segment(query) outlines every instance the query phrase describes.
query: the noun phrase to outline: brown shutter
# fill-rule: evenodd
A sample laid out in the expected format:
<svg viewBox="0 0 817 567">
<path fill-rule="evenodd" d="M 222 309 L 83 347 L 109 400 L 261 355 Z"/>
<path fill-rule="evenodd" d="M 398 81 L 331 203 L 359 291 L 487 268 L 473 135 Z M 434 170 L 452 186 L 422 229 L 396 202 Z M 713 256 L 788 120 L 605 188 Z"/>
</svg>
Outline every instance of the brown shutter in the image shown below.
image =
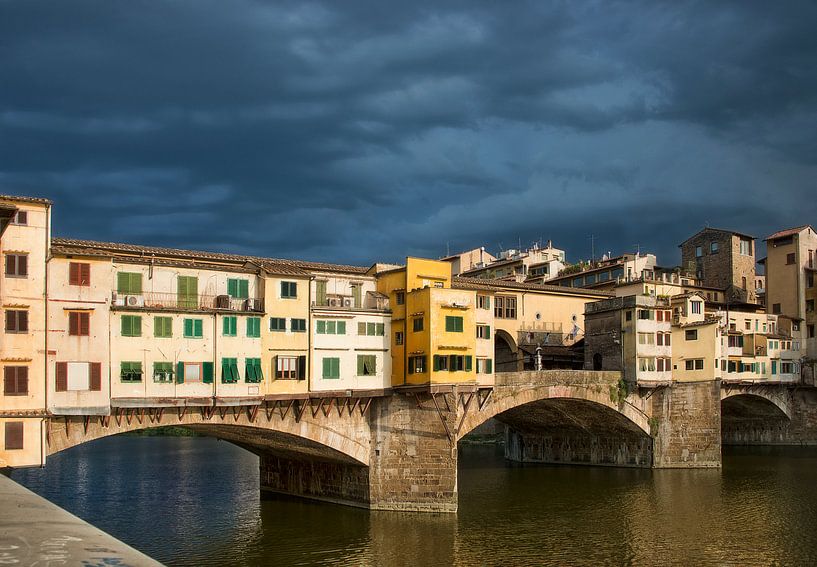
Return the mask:
<svg viewBox="0 0 817 567">
<path fill-rule="evenodd" d="M 12 395 L 17 393 L 16 367 L 6 366 L 4 369 L 4 395 Z"/>
<path fill-rule="evenodd" d="M 18 311 L 18 320 L 17 324 L 18 326 L 17 330 L 21 332 L 28 332 L 28 311 Z"/>
<path fill-rule="evenodd" d="M 8 331 L 17 331 L 17 320 L 15 312 L 10 310 L 6 310 L 6 314 L 5 321 L 6 319 L 5 330 Z"/>
<path fill-rule="evenodd" d="M 69 263 L 69 285 L 80 285 L 80 264 L 73 262 Z"/>
<path fill-rule="evenodd" d="M 5 273 L 9 275 L 16 275 L 16 257 L 8 253 L 5 258 L 6 259 L 5 266 Z"/>
<path fill-rule="evenodd" d="M 87 313 L 79 313 L 79 320 L 80 323 L 79 327 L 79 334 L 83 336 L 89 336 L 89 324 L 90 314 L 86 312 Z"/>
<path fill-rule="evenodd" d="M 5 427 L 5 450 L 16 450 L 23 449 L 23 422 L 6 422 Z"/>
<path fill-rule="evenodd" d="M 21 395 L 28 395 L 28 366 L 22 367 L 17 367 L 17 393 Z"/>
<path fill-rule="evenodd" d="M 306 355 L 302 355 L 298 357 L 298 374 L 297 378 L 300 380 L 304 380 L 307 378 L 306 373 Z"/>
<path fill-rule="evenodd" d="M 67 362 L 56 362 L 56 370 L 55 391 L 62 392 L 67 391 Z"/>
<path fill-rule="evenodd" d="M 101 391 L 101 363 L 96 362 L 92 362 L 90 365 L 90 390 L 95 391 Z"/>
<path fill-rule="evenodd" d="M 17 275 L 23 276 L 27 276 L 27 255 L 18 255 Z"/>
<path fill-rule="evenodd" d="M 79 335 L 79 313 L 75 312 L 68 312 L 69 322 L 69 335 L 74 336 Z"/>
<path fill-rule="evenodd" d="M 81 285 L 88 286 L 90 285 L 90 264 L 86 263 L 81 264 Z"/>
</svg>

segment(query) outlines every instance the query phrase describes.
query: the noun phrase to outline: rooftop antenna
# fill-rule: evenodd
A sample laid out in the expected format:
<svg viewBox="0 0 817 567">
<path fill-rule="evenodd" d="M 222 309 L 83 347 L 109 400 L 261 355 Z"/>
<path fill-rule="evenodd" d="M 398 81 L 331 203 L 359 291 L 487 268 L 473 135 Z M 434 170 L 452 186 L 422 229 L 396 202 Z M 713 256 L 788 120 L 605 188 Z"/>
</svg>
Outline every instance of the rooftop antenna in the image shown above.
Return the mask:
<svg viewBox="0 0 817 567">
<path fill-rule="evenodd" d="M 588 238 L 590 239 L 591 245 L 591 262 L 595 262 L 595 237 L 592 233 Z"/>
<path fill-rule="evenodd" d="M 639 256 L 640 256 L 640 244 L 636 243 L 634 246 L 636 247 L 636 255 Z"/>
</svg>

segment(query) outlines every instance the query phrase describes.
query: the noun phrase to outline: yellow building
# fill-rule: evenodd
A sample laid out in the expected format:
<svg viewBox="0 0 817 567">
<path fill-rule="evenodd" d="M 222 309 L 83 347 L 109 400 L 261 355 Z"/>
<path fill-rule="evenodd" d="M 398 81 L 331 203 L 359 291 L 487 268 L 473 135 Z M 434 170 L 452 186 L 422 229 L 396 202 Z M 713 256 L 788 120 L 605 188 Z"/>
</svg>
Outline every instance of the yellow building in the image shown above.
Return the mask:
<svg viewBox="0 0 817 567">
<path fill-rule="evenodd" d="M 41 466 L 45 461 L 45 434 L 44 421 L 47 398 L 45 375 L 45 352 L 49 349 L 46 316 L 46 302 L 47 284 L 46 259 L 49 253 L 51 202 L 45 199 L 7 196 L 0 196 L 0 250 L 3 262 L 3 276 L 0 290 L 3 312 L 3 329 L 0 338 L 0 361 L 3 367 L 3 391 L 0 400 L 0 433 L 3 437 L 0 447 L 0 467 Z"/>
</svg>

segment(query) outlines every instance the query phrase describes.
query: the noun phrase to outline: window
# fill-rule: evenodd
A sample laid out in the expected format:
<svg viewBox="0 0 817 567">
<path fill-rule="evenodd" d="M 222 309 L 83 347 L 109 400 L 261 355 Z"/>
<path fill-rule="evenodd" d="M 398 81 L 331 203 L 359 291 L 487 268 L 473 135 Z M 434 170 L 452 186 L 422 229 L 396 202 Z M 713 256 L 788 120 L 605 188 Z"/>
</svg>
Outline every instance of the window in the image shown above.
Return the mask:
<svg viewBox="0 0 817 567">
<path fill-rule="evenodd" d="M 691 308 L 691 312 L 694 314 L 701 314 L 702 312 L 702 302 L 700 301 L 692 301 L 690 302 Z"/>
<path fill-rule="evenodd" d="M 159 338 L 172 338 L 172 317 L 158 316 L 154 318 L 154 337 Z"/>
<path fill-rule="evenodd" d="M 89 336 L 89 328 L 90 312 L 82 312 L 68 311 L 69 333 L 70 336 Z"/>
<path fill-rule="evenodd" d="M 13 422 L 5 422 L 5 433 L 4 446 L 5 450 L 22 450 L 24 447 L 23 439 L 24 431 L 24 423 L 20 421 Z"/>
<path fill-rule="evenodd" d="M 689 371 L 694 370 L 694 361 L 692 360 L 686 360 L 685 363 L 685 370 Z"/>
<path fill-rule="evenodd" d="M 291 321 L 291 331 L 296 332 L 306 332 L 306 319 L 300 319 L 292 318 Z"/>
<path fill-rule="evenodd" d="M 685 340 L 690 341 L 699 339 L 698 338 L 698 333 L 697 329 L 693 329 L 691 330 L 686 330 L 685 333 Z"/>
<path fill-rule="evenodd" d="M 414 332 L 418 332 L 423 331 L 424 325 L 423 326 L 424 320 L 422 317 L 418 317 L 413 319 L 413 330 Z"/>
<path fill-rule="evenodd" d="M 316 305 L 320 306 L 324 306 L 328 305 L 327 296 L 327 280 L 316 280 L 315 284 L 316 288 Z"/>
<path fill-rule="evenodd" d="M 327 357 L 322 359 L 322 377 L 325 379 L 340 379 L 340 359 L 336 357 Z"/>
<path fill-rule="evenodd" d="M 25 254 L 6 254 L 5 271 L 6 276 L 11 277 L 27 277 L 28 271 L 27 272 L 28 256 Z"/>
<path fill-rule="evenodd" d="M 653 320 L 654 318 L 654 312 L 651 310 L 643 309 L 639 309 L 638 312 L 638 319 L 641 320 Z"/>
<path fill-rule="evenodd" d="M 203 338 L 203 319 L 191 319 L 187 318 L 189 319 L 184 319 L 183 332 L 184 338 Z"/>
<path fill-rule="evenodd" d="M 490 330 L 490 326 L 484 325 L 476 325 L 476 334 L 477 338 L 482 339 L 490 339 L 491 337 Z"/>
<path fill-rule="evenodd" d="M 752 255 L 752 240 L 743 238 L 740 239 L 739 250 L 740 254 L 745 255 Z"/>
<path fill-rule="evenodd" d="M 316 324 L 317 330 L 316 328 L 317 334 L 344 335 L 346 334 L 346 321 L 322 320 L 318 320 Z"/>
<path fill-rule="evenodd" d="M 250 383 L 259 383 L 263 381 L 263 373 L 261 365 L 261 358 L 245 358 L 245 382 Z"/>
<path fill-rule="evenodd" d="M 238 279 L 228 278 L 227 283 L 227 292 L 230 297 L 238 299 L 247 299 L 249 296 L 248 287 L 249 281 L 245 279 Z"/>
<path fill-rule="evenodd" d="M 781 304 L 779 303 L 774 303 L 772 306 L 772 310 L 773 314 L 781 314 Z"/>
<path fill-rule="evenodd" d="M 69 262 L 69 285 L 80 286 L 90 286 L 90 263 Z"/>
<path fill-rule="evenodd" d="M 702 247 L 700 246 L 696 246 L 695 251 L 695 256 L 697 257 L 701 257 L 703 256 Z"/>
<path fill-rule="evenodd" d="M 408 358 L 409 368 L 409 374 L 420 373 L 426 373 L 426 356 L 413 356 Z"/>
<path fill-rule="evenodd" d="M 23 226 L 27 225 L 27 211 L 19 210 L 12 216 L 11 224 Z"/>
<path fill-rule="evenodd" d="M 814 324 L 811 324 L 807 325 L 807 338 L 815 338 L 815 326 Z"/>
<path fill-rule="evenodd" d="M 173 362 L 153 362 L 153 381 L 156 383 L 172 383 L 174 375 L 173 366 Z"/>
<path fill-rule="evenodd" d="M 463 317 L 459 316 L 446 316 L 445 320 L 446 328 L 446 332 L 463 332 Z"/>
<path fill-rule="evenodd" d="M 714 254 L 719 252 L 719 246 L 718 242 L 711 242 L 710 245 L 710 254 Z"/>
<path fill-rule="evenodd" d="M 28 333 L 28 310 L 6 310 L 5 325 L 5 331 L 8 333 Z"/>
<path fill-rule="evenodd" d="M 133 315 L 121 315 L 121 336 L 126 337 L 141 337 L 141 329 L 142 317 Z"/>
<path fill-rule="evenodd" d="M 4 366 L 4 383 L 3 394 L 6 396 L 23 396 L 28 394 L 28 366 Z"/>
<path fill-rule="evenodd" d="M 394 337 L 395 335 L 395 345 L 403 345 L 404 343 L 404 333 L 401 331 L 396 331 Z"/>
<path fill-rule="evenodd" d="M 814 286 L 814 273 L 809 271 L 806 275 L 806 287 L 809 288 L 813 288 Z"/>
<path fill-rule="evenodd" d="M 237 383 L 239 380 L 239 375 L 237 363 L 237 358 L 229 357 L 222 357 L 222 383 Z"/>
<path fill-rule="evenodd" d="M 270 331 L 281 332 L 286 330 L 286 318 L 270 317 Z"/>
<path fill-rule="evenodd" d="M 385 323 L 365 322 L 358 322 L 358 335 L 365 336 L 384 336 L 385 332 Z"/>
<path fill-rule="evenodd" d="M 298 357 L 290 356 L 276 356 L 275 378 L 283 380 L 295 380 L 305 378 L 305 356 Z"/>
<path fill-rule="evenodd" d="M 224 316 L 223 319 L 223 336 L 233 337 L 237 336 L 237 316 Z"/>
<path fill-rule="evenodd" d="M 638 343 L 641 345 L 655 345 L 655 335 L 652 333 L 638 333 Z"/>
<path fill-rule="evenodd" d="M 117 293 L 129 295 L 138 295 L 142 294 L 142 273 L 117 272 Z"/>
<path fill-rule="evenodd" d="M 297 282 L 282 281 L 280 286 L 281 290 L 281 298 L 297 298 Z"/>
<path fill-rule="evenodd" d="M 142 382 L 142 363 L 135 361 L 123 361 L 120 365 L 120 377 L 122 382 Z"/>
<path fill-rule="evenodd" d="M 692 359 L 685 361 L 685 370 L 704 370 L 704 359 Z"/>
<path fill-rule="evenodd" d="M 490 310 L 490 296 L 477 295 L 477 309 Z"/>
<path fill-rule="evenodd" d="M 261 317 L 247 317 L 246 322 L 246 336 L 249 338 L 260 338 L 261 334 Z"/>
<path fill-rule="evenodd" d="M 95 362 L 55 362 L 55 391 L 59 392 L 85 390 L 101 391 L 101 363 Z"/>
<path fill-rule="evenodd" d="M 639 371 L 644 372 L 652 372 L 656 370 L 656 359 L 651 357 L 645 358 L 638 358 L 639 367 Z"/>
<path fill-rule="evenodd" d="M 659 346 L 671 346 L 671 333 L 664 333 L 658 332 L 656 335 L 656 344 Z"/>
<path fill-rule="evenodd" d="M 449 371 L 448 357 L 444 355 L 433 355 L 433 367 L 435 371 Z"/>
<path fill-rule="evenodd" d="M 493 370 L 492 369 L 492 359 L 477 359 L 476 364 L 476 370 L 478 374 L 491 374 Z"/>
<path fill-rule="evenodd" d="M 746 320 L 744 326 L 745 326 L 745 330 L 751 330 L 751 322 L 750 320 Z"/>
<path fill-rule="evenodd" d="M 396 304 L 399 305 L 404 305 L 405 303 L 405 292 L 401 291 L 397 291 L 399 292 L 396 292 Z"/>
<path fill-rule="evenodd" d="M 181 362 L 177 363 L 177 367 L 176 380 L 177 384 L 188 383 L 195 383 L 199 382 L 208 384 L 213 382 L 214 372 L 214 365 L 212 361 L 207 361 L 203 362 Z"/>
<path fill-rule="evenodd" d="M 358 283 L 353 283 L 355 284 L 351 284 L 351 288 L 353 299 L 353 307 L 357 309 L 362 307 L 362 285 Z"/>
<path fill-rule="evenodd" d="M 806 300 L 806 311 L 809 312 L 813 312 L 815 309 L 815 300 L 813 299 L 810 299 Z"/>
<path fill-rule="evenodd" d="M 376 355 L 357 355 L 357 376 L 372 376 L 376 375 Z"/>
<path fill-rule="evenodd" d="M 631 321 L 632 319 L 632 311 L 626 311 L 625 314 L 625 320 L 627 321 Z"/>
<path fill-rule="evenodd" d="M 791 265 L 795 264 L 796 260 L 796 258 L 795 253 L 788 253 L 786 257 L 786 263 L 787 265 Z"/>
<path fill-rule="evenodd" d="M 177 300 L 179 308 L 196 309 L 198 306 L 198 298 L 197 287 L 198 279 L 194 276 L 180 276 L 177 277 Z"/>
</svg>

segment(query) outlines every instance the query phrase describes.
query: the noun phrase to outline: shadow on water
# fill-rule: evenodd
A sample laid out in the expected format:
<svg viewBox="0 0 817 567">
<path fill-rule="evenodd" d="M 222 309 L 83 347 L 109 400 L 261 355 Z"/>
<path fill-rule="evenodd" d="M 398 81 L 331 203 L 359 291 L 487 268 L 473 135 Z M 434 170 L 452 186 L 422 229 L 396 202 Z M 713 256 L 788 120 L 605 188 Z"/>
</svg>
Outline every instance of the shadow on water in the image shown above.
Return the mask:
<svg viewBox="0 0 817 567">
<path fill-rule="evenodd" d="M 117 437 L 86 444 L 51 457 L 47 469 L 14 471 L 12 478 L 168 565 L 553 565 L 576 564 L 642 565 L 724 565 L 815 564 L 817 504 L 812 488 L 817 480 L 817 448 L 724 448 L 724 470 L 657 470 L 510 464 L 503 459 L 501 446 L 465 446 L 460 449 L 459 494 L 460 510 L 457 515 L 377 512 L 281 497 L 259 498 L 257 457 L 242 449 L 209 438 Z"/>
</svg>

